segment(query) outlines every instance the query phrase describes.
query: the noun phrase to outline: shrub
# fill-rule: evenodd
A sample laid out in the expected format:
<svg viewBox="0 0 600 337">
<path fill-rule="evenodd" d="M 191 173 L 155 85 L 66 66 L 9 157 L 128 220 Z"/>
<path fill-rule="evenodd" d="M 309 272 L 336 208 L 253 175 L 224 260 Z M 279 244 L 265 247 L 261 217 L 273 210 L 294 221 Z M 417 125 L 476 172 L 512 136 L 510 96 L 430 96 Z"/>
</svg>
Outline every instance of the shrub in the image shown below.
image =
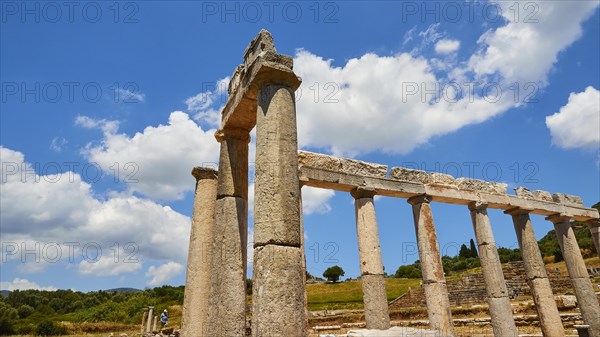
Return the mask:
<svg viewBox="0 0 600 337">
<path fill-rule="evenodd" d="M 66 327 L 59 323 L 56 323 L 52 321 L 45 321 L 41 323 L 37 327 L 36 331 L 36 335 L 41 336 L 57 336 L 64 335 L 68 333 Z"/>
</svg>

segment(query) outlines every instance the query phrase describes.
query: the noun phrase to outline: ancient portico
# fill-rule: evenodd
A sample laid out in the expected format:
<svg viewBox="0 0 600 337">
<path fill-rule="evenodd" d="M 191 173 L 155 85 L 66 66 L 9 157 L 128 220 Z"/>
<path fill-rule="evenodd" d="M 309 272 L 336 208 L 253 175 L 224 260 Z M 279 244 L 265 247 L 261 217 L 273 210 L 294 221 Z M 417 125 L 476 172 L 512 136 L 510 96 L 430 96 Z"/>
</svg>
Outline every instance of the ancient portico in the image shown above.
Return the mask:
<svg viewBox="0 0 600 337">
<path fill-rule="evenodd" d="M 585 323 L 589 326 L 590 336 L 600 337 L 600 309 L 569 221 L 587 221 L 597 246 L 599 241 L 599 211 L 584 207 L 580 197 L 517 188 L 515 194 L 508 194 L 504 184 L 395 167 L 358 161 L 298 150 L 295 99 L 294 93 L 302 81 L 293 73 L 293 59 L 277 53 L 271 35 L 263 29 L 244 52 L 244 62 L 235 69 L 228 88 L 229 98 L 223 111 L 221 127 L 216 136 L 221 146 L 218 172 L 196 167 L 193 172 L 197 180 L 184 306 L 182 336 L 244 336 L 248 327 L 254 336 L 307 336 L 307 325 L 305 267 L 301 199 L 301 186 L 330 189 L 351 194 L 355 201 L 356 227 L 365 313 L 367 328 L 386 329 L 390 326 L 375 203 L 375 195 L 407 199 L 412 208 L 423 277 L 430 328 L 453 335 L 452 318 L 433 215 L 430 204 L 435 202 L 453 204 L 470 214 L 479 251 L 493 330 L 497 337 L 518 336 L 487 209 L 500 209 L 512 217 L 544 336 L 563 336 L 564 333 L 530 220 L 531 215 L 545 216 L 554 225 Z M 248 146 L 250 132 L 255 126 L 256 130 L 253 285 L 251 327 L 247 325 L 245 281 L 246 273 L 248 218 Z"/>
</svg>

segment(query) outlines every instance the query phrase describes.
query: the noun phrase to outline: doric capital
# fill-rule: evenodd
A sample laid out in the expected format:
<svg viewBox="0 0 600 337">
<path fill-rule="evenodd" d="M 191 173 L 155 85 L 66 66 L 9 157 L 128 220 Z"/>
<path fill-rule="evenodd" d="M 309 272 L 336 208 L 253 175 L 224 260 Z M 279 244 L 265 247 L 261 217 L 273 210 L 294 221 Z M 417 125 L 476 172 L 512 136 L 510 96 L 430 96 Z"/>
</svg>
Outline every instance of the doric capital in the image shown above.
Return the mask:
<svg viewBox="0 0 600 337">
<path fill-rule="evenodd" d="M 304 186 L 305 184 L 309 182 L 309 178 L 303 175 L 299 175 L 299 181 L 300 187 Z"/>
<path fill-rule="evenodd" d="M 432 201 L 432 197 L 427 195 L 417 195 L 407 199 L 407 202 L 412 205 L 415 205 L 423 203 L 429 203 Z"/>
<path fill-rule="evenodd" d="M 483 211 L 487 209 L 489 203 L 480 201 L 476 201 L 468 204 L 468 206 L 470 211 Z"/>
<path fill-rule="evenodd" d="M 350 192 L 352 196 L 356 199 L 365 198 L 372 198 L 376 195 L 376 191 L 374 189 L 370 188 L 360 187 L 360 186 L 355 188 Z"/>
<path fill-rule="evenodd" d="M 194 167 L 192 171 L 192 175 L 198 180 L 208 179 L 212 179 L 216 180 L 218 177 L 218 172 L 215 170 L 211 168 L 201 167 Z"/>
<path fill-rule="evenodd" d="M 530 213 L 534 210 L 525 208 L 517 207 L 515 207 L 504 211 L 504 213 L 512 216 L 516 216 Z"/>
<path fill-rule="evenodd" d="M 554 214 L 549 216 L 545 218 L 554 224 L 565 223 L 563 222 L 568 222 L 572 219 L 570 217 L 564 214 Z"/>
<path fill-rule="evenodd" d="M 215 132 L 215 137 L 219 143 L 227 139 L 238 139 L 244 141 L 248 143 L 250 142 L 250 138 L 249 131 L 245 129 L 241 128 L 225 128 L 219 130 Z"/>
<path fill-rule="evenodd" d="M 586 224 L 591 228 L 596 228 L 596 229 L 600 228 L 600 219 L 594 219 L 586 221 Z"/>
</svg>

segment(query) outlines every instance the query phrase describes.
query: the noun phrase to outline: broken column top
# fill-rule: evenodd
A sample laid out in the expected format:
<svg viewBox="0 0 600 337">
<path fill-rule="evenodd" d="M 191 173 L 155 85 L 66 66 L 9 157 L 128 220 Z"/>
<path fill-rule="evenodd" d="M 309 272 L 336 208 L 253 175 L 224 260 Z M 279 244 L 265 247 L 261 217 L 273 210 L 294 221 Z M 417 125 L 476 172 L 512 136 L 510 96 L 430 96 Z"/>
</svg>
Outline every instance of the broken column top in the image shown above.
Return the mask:
<svg viewBox="0 0 600 337">
<path fill-rule="evenodd" d="M 272 36 L 268 31 L 263 29 L 258 34 L 250 43 L 245 50 L 242 63 L 235 68 L 228 87 L 228 100 L 222 112 L 221 129 L 230 128 L 239 128 L 249 131 L 256 125 L 257 96 L 262 86 L 269 84 L 282 84 L 294 91 L 300 86 L 301 79 L 293 73 L 293 57 L 286 55 L 278 54 L 275 48 Z"/>
<path fill-rule="evenodd" d="M 273 40 L 272 35 L 266 29 L 262 29 L 254 39 L 250 43 L 247 47 L 244 53 L 244 66 L 248 66 L 253 63 L 260 54 L 270 51 L 276 54 L 276 51 Z"/>
<path fill-rule="evenodd" d="M 198 180 L 207 179 L 217 179 L 218 175 L 218 172 L 214 169 L 205 167 L 201 167 L 197 166 L 199 167 L 194 167 L 192 171 L 192 175 Z"/>
</svg>

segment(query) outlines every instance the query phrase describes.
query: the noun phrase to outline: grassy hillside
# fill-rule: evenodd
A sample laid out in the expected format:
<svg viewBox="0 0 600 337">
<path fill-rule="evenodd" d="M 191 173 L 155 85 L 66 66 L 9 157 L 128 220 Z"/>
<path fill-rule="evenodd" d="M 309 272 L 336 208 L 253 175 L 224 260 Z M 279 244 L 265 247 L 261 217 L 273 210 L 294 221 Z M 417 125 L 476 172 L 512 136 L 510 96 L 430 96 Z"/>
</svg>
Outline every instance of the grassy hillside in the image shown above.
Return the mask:
<svg viewBox="0 0 600 337">
<path fill-rule="evenodd" d="M 361 281 L 348 281 L 334 284 L 321 283 L 311 284 L 307 285 L 308 305 L 308 310 L 328 310 L 351 309 L 359 309 L 363 308 L 362 285 Z M 407 292 L 409 287 L 414 288 L 419 287 L 419 279 L 409 279 L 385 278 L 388 300 L 392 300 Z"/>
</svg>

